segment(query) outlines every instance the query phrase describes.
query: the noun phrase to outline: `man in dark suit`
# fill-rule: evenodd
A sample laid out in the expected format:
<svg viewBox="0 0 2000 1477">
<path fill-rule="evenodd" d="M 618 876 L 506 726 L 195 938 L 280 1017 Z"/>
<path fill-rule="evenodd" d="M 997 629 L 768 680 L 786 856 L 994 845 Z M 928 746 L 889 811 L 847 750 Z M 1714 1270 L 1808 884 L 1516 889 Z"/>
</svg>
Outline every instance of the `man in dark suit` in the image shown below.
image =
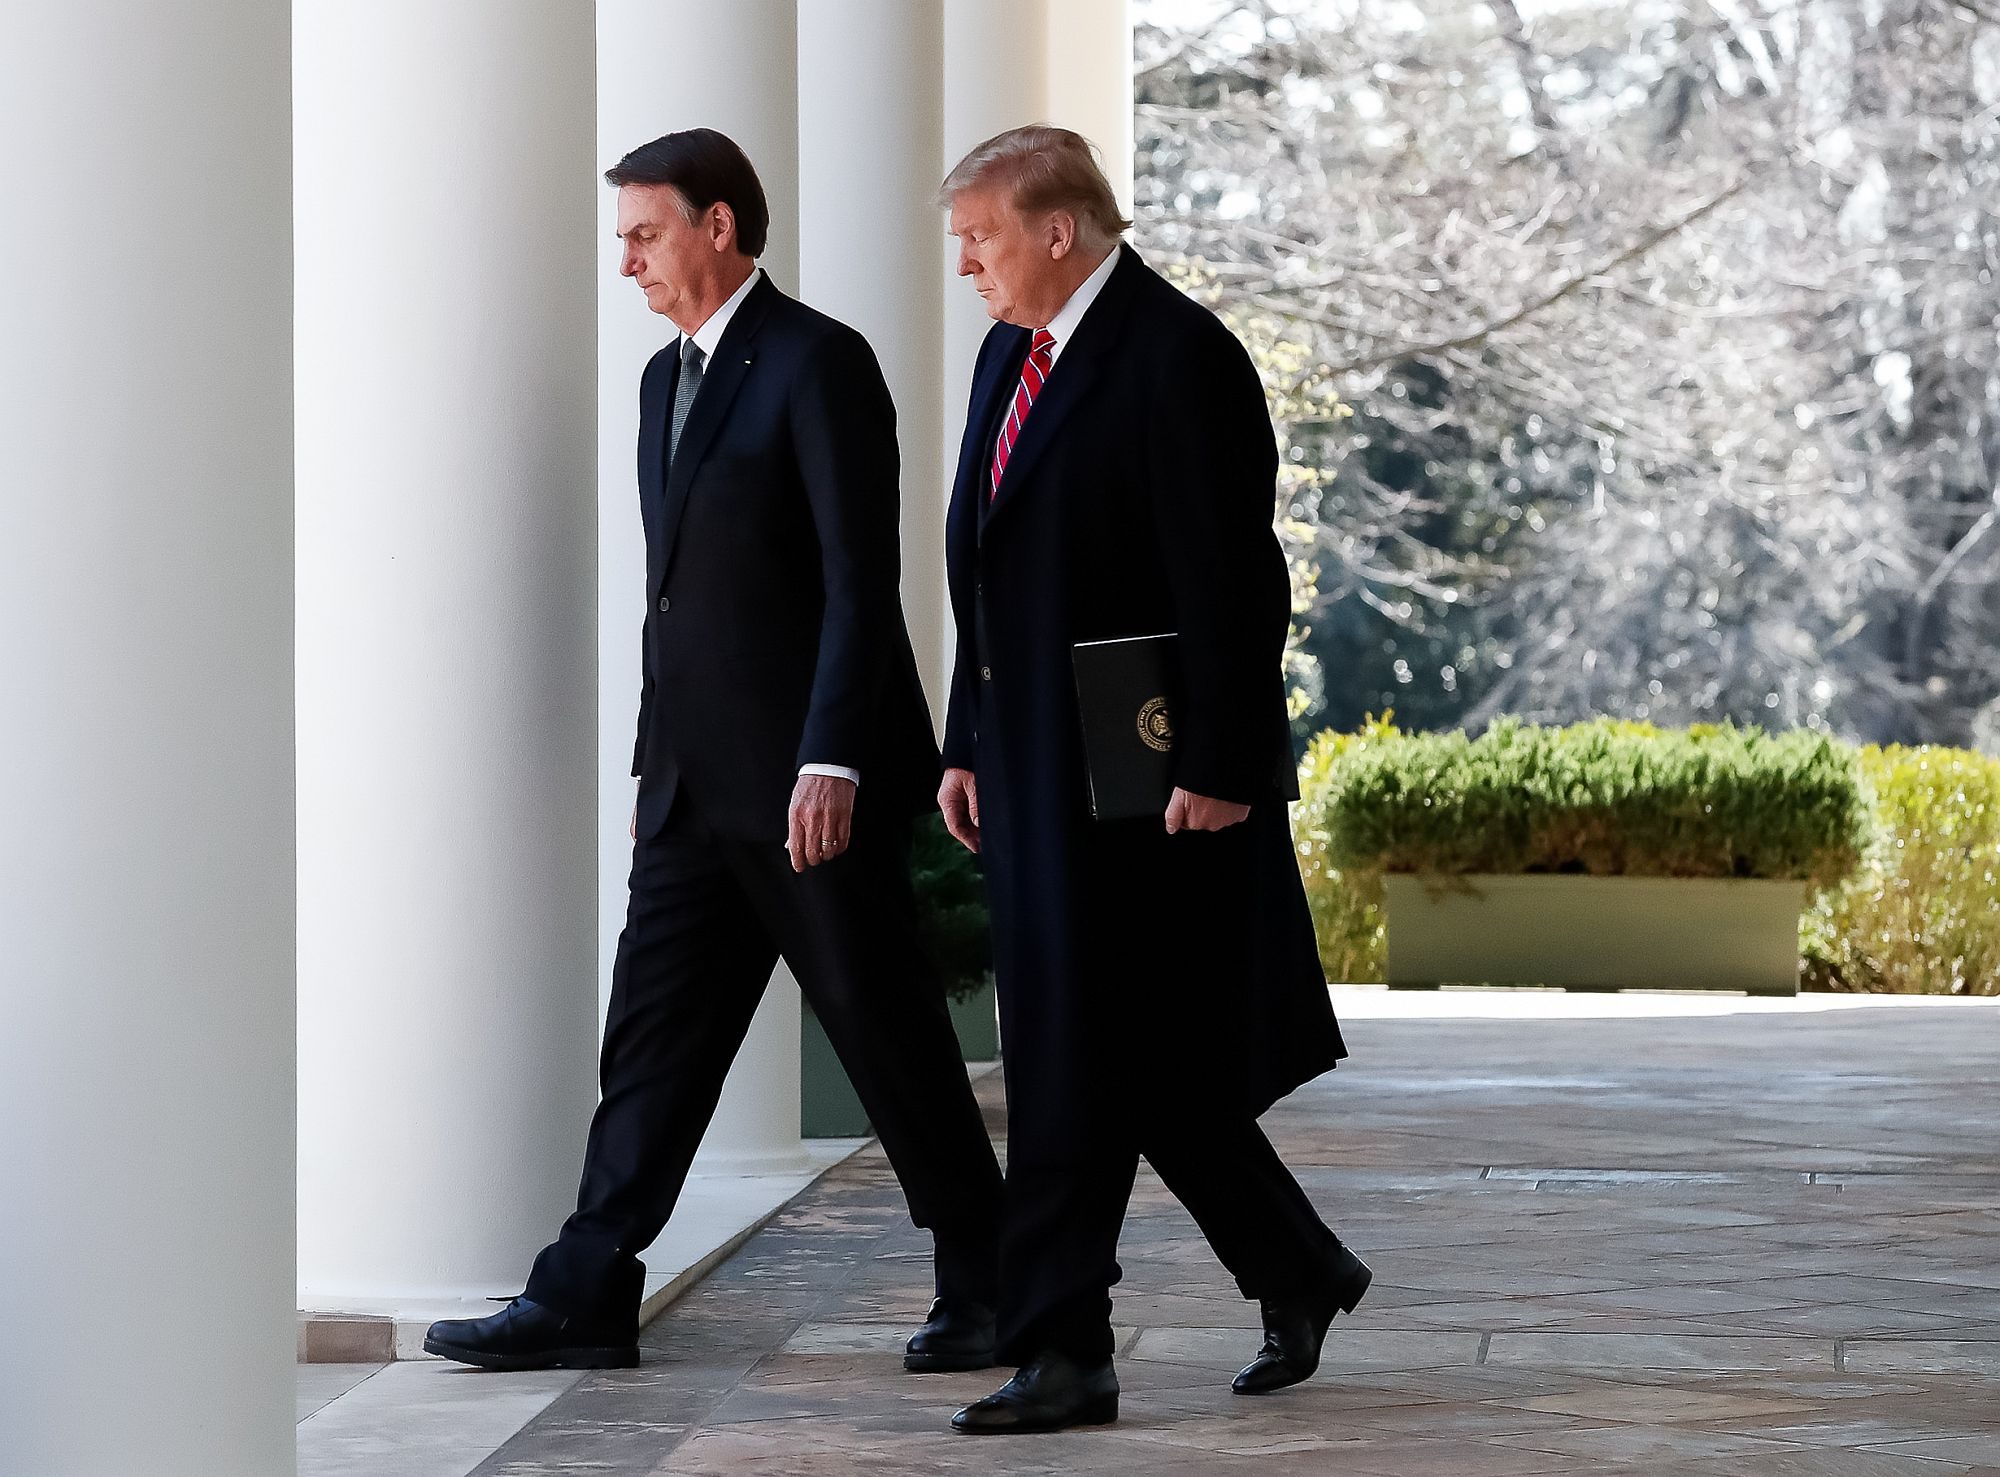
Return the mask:
<svg viewBox="0 0 2000 1477">
<path fill-rule="evenodd" d="M 617 953 L 601 1060 L 602 1099 L 591 1128 L 576 1211 L 537 1259 L 523 1296 L 487 1319 L 438 1322 L 425 1342 L 431 1353 L 492 1369 L 634 1365 L 643 1252 L 666 1223 L 775 962 L 784 957 L 839 1054 L 902 1182 L 914 1221 L 935 1233 L 937 1301 L 904 1355 L 909 1369 L 976 1369 L 991 1364 L 1001 1178 L 957 1050 L 940 983 L 919 949 L 907 854 L 913 814 L 932 805 L 940 764 L 899 601 L 899 461 L 892 403 L 876 360 L 861 335 L 783 294 L 757 269 L 770 215 L 751 162 L 722 134 L 698 129 L 666 136 L 627 155 L 606 177 L 618 189 L 622 268 L 682 333 L 650 362 L 642 378 L 638 478 L 648 554 L 643 686 L 633 770 L 639 780 L 628 918 Z"/>
<path fill-rule="evenodd" d="M 1266 1343 L 1234 1387 L 1257 1394 L 1309 1377 L 1335 1310 L 1354 1308 L 1371 1275 L 1327 1228 L 1256 1122 L 1261 1111 L 1345 1054 L 1319 964 L 1289 831 L 1286 798 L 1296 792 L 1280 666 L 1290 608 L 1286 568 L 1272 528 L 1277 454 L 1258 376 L 1244 349 L 1215 316 L 1174 289 L 1118 239 L 1126 223 L 1085 141 L 1069 131 L 1039 125 L 1006 133 L 978 147 L 944 182 L 961 275 L 970 276 L 996 321 L 978 357 L 947 530 L 950 587 L 958 634 L 940 800 L 953 834 L 983 857 L 993 917 L 1010 1120 L 998 1357 L 1022 1368 L 1000 1391 L 954 1417 L 962 1432 L 1048 1430 L 1116 1419 L 1110 1307 L 1118 1233 L 1141 1153 L 1191 1213 L 1246 1297 L 1261 1301 Z M 1176 631 L 1181 684 L 1172 709 L 1174 786 L 1159 815 L 1139 820 L 1092 820 L 1071 655 L 1077 642 Z"/>
</svg>

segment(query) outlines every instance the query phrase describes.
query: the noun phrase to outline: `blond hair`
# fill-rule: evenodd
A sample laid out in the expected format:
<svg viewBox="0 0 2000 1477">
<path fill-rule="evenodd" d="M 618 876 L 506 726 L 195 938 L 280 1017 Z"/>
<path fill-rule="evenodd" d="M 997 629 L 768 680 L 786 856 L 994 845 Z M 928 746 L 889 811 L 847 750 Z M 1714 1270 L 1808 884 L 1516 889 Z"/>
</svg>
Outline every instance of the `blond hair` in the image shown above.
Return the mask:
<svg viewBox="0 0 2000 1477">
<path fill-rule="evenodd" d="M 1121 214 L 1114 191 L 1100 168 L 1092 144 L 1078 133 L 1043 122 L 1007 130 L 977 145 L 947 175 L 938 192 L 937 203 L 946 209 L 957 194 L 973 188 L 1006 188 L 1014 208 L 1026 215 L 1065 210 L 1076 220 L 1079 241 L 1088 246 L 1110 246 L 1132 223 Z"/>
</svg>

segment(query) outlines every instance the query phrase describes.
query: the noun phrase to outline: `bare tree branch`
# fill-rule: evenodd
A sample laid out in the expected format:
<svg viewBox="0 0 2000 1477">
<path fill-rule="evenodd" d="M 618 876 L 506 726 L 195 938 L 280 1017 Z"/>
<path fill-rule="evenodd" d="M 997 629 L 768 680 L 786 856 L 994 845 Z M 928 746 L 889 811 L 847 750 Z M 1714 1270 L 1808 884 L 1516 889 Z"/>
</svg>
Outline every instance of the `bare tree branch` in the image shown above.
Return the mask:
<svg viewBox="0 0 2000 1477">
<path fill-rule="evenodd" d="M 1677 219 L 1645 235 L 1628 246 L 1590 268 L 1573 275 L 1549 293 L 1523 304 L 1504 316 L 1461 334 L 1417 344 L 1405 345 L 1328 366 L 1332 374 L 1354 374 L 1406 359 L 1432 357 L 1473 347 L 1535 316 L 1596 280 L 1647 254 L 1738 194 L 1750 182 L 1747 175 Z M 1316 317 L 1304 315 L 1307 321 L 1320 322 Z"/>
</svg>

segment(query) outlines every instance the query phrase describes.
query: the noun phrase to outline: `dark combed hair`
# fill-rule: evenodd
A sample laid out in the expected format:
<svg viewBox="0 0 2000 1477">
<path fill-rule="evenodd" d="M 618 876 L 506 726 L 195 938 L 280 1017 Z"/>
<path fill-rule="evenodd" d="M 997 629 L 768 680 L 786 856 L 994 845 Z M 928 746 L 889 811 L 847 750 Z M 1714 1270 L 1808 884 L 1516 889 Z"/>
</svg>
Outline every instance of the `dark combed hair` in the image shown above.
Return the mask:
<svg viewBox="0 0 2000 1477">
<path fill-rule="evenodd" d="M 738 249 L 753 259 L 763 254 L 771 215 L 763 188 L 750 159 L 734 141 L 713 129 L 698 128 L 668 134 L 628 152 L 604 177 L 612 186 L 669 186 L 681 196 L 691 221 L 717 203 L 727 205 L 735 218 Z"/>
</svg>

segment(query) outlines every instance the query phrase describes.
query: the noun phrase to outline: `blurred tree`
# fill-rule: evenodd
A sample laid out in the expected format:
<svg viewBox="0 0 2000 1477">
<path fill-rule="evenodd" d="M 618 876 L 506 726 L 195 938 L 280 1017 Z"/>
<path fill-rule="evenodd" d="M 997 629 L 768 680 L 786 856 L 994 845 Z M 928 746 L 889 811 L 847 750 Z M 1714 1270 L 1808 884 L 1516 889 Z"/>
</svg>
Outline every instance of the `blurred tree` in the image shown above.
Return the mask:
<svg viewBox="0 0 2000 1477">
<path fill-rule="evenodd" d="M 1138 239 L 1243 332 L 1267 377 L 1286 461 L 1284 524 L 1298 567 L 1318 573 L 1296 664 L 1316 680 L 1314 722 L 1346 724 L 1391 704 L 1410 727 L 1484 723 L 1503 710 L 1553 722 L 1606 713 L 1674 722 L 1717 717 L 1838 729 L 1861 738 L 1960 742 L 2000 726 L 2000 510 L 2000 353 L 2000 13 L 1958 0 L 1648 0 L 1636 3 L 1416 0 L 1138 0 Z"/>
</svg>

